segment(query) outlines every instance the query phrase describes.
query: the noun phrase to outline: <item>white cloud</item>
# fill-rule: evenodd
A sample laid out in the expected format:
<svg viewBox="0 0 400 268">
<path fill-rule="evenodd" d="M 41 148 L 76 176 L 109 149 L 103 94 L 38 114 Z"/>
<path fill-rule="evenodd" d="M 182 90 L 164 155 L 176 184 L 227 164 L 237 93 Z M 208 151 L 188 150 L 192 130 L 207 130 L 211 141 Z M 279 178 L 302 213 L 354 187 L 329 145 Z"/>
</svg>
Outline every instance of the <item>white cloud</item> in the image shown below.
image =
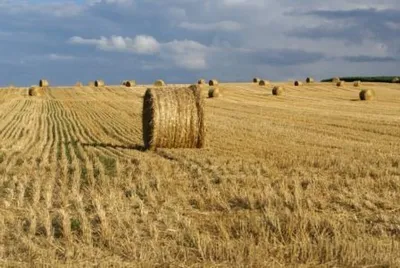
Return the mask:
<svg viewBox="0 0 400 268">
<path fill-rule="evenodd" d="M 132 52 L 138 54 L 153 54 L 157 53 L 160 49 L 160 45 L 154 37 L 145 35 L 139 35 L 132 39 L 128 37 L 116 36 L 112 36 L 108 38 L 102 36 L 100 39 L 85 39 L 79 36 L 75 36 L 69 39 L 69 43 L 73 44 L 90 45 L 95 45 L 98 49 L 108 51 L 115 51 Z"/>
<path fill-rule="evenodd" d="M 152 36 L 140 35 L 133 38 L 118 36 L 111 36 L 110 38 L 102 37 L 98 39 L 86 39 L 81 37 L 75 36 L 69 39 L 69 43 L 80 45 L 91 45 L 101 50 L 141 54 L 155 54 L 165 61 L 173 62 L 177 66 L 183 68 L 192 70 L 203 69 L 207 67 L 207 61 L 206 61 L 208 54 L 217 49 L 208 47 L 198 42 L 190 40 L 174 40 L 170 42 L 160 43 Z"/>
<path fill-rule="evenodd" d="M 237 22 L 231 21 L 219 21 L 221 22 L 209 23 L 200 23 L 182 22 L 179 26 L 179 27 L 190 30 L 203 31 L 224 31 L 228 32 L 241 30 L 242 28 L 241 24 Z"/>
</svg>

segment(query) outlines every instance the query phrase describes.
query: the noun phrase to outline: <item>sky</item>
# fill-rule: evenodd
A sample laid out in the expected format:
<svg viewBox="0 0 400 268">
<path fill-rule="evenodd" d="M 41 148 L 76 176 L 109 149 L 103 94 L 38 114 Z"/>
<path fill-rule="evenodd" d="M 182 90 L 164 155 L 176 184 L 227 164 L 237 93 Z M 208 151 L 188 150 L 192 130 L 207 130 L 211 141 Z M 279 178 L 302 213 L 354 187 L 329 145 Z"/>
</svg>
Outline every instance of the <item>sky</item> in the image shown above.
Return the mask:
<svg viewBox="0 0 400 268">
<path fill-rule="evenodd" d="M 400 7 L 397 0 L 343 0 L 331 1 L 309 0 L 137 0 L 0 0 L 0 85 L 27 86 L 38 83 L 39 79 L 48 79 L 52 85 L 68 85 L 80 81 L 86 83 L 91 80 L 102 79 L 108 84 L 118 84 L 123 80 L 133 79 L 140 83 L 150 83 L 157 79 L 162 79 L 169 83 L 191 83 L 200 78 L 211 79 L 216 78 L 222 81 L 249 81 L 255 76 L 275 81 L 301 79 L 310 76 L 320 79 L 336 76 L 369 75 L 400 75 Z"/>
</svg>

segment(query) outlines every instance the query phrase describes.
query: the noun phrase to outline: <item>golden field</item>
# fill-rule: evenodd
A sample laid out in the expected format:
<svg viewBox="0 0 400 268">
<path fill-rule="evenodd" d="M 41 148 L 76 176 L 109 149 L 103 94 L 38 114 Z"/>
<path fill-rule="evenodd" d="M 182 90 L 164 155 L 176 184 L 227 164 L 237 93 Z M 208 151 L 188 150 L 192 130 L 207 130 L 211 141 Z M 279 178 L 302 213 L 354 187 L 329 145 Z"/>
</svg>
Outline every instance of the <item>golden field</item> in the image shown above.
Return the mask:
<svg viewBox="0 0 400 268">
<path fill-rule="evenodd" d="M 0 88 L 0 266 L 20 266 L 75 267 L 79 266 L 178 267 L 400 267 L 400 84 L 365 83 L 358 89 L 349 84 L 339 88 L 330 83 L 316 83 L 295 87 L 290 83 L 276 83 L 263 87 L 248 83 L 220 84 L 221 98 L 206 99 L 206 147 L 202 149 L 159 149 L 153 152 L 143 151 L 142 130 L 142 104 L 145 85 L 128 88 L 120 86 L 90 87 L 49 87 L 41 97 L 29 97 L 27 88 Z M 359 90 L 373 88 L 377 96 L 375 101 L 359 101 Z M 272 85 L 285 85 L 286 91 L 282 96 L 272 96 Z M 204 86 L 204 97 L 208 94 L 208 86 Z"/>
</svg>

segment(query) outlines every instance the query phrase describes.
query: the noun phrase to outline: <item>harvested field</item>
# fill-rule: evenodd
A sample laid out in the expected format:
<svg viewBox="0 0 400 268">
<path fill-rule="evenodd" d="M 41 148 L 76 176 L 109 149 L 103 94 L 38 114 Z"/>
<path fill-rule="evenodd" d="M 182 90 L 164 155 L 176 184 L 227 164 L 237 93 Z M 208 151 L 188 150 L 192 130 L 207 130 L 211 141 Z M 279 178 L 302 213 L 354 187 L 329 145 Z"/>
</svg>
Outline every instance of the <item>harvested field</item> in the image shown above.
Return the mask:
<svg viewBox="0 0 400 268">
<path fill-rule="evenodd" d="M 291 82 L 273 84 L 285 87 L 285 94 L 279 97 L 249 82 L 240 84 L 218 84 L 224 98 L 207 98 L 209 90 L 204 90 L 207 133 L 204 149 L 159 149 L 155 151 L 144 151 L 142 136 L 142 102 L 147 87 L 139 85 L 134 90 L 119 86 L 54 88 L 50 86 L 40 98 L 28 97 L 27 88 L 3 88 L 0 93 L 0 266 L 88 266 L 92 265 L 142 267 L 310 267 L 400 267 L 400 84 L 363 83 L 361 88 L 337 86 L 332 83 L 304 84 L 300 89 Z M 359 100 L 360 89 L 374 89 L 377 99 L 366 103 Z"/>
</svg>

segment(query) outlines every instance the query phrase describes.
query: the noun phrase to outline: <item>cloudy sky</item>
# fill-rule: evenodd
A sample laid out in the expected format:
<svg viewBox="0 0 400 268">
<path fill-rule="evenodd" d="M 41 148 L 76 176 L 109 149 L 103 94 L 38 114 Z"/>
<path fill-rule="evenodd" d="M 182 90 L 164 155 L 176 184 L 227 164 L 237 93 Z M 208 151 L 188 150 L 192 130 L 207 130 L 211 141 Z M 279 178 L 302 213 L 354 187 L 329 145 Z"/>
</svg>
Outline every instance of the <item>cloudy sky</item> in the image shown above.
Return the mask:
<svg viewBox="0 0 400 268">
<path fill-rule="evenodd" d="M 36 84 L 40 78 L 46 78 L 53 84 L 61 85 L 101 78 L 108 83 L 117 83 L 125 79 L 135 79 L 142 84 L 161 78 L 169 82 L 192 82 L 201 77 L 208 79 L 217 78 L 223 81 L 247 81 L 255 76 L 276 80 L 284 80 L 302 78 L 311 75 L 319 79 L 335 76 L 356 75 L 400 75 L 400 8 L 397 0 L 343 0 L 331 1 L 309 0 L 296 1 L 292 0 L 74 0 L 0 0 L 0 85 L 25 85 Z"/>
</svg>

